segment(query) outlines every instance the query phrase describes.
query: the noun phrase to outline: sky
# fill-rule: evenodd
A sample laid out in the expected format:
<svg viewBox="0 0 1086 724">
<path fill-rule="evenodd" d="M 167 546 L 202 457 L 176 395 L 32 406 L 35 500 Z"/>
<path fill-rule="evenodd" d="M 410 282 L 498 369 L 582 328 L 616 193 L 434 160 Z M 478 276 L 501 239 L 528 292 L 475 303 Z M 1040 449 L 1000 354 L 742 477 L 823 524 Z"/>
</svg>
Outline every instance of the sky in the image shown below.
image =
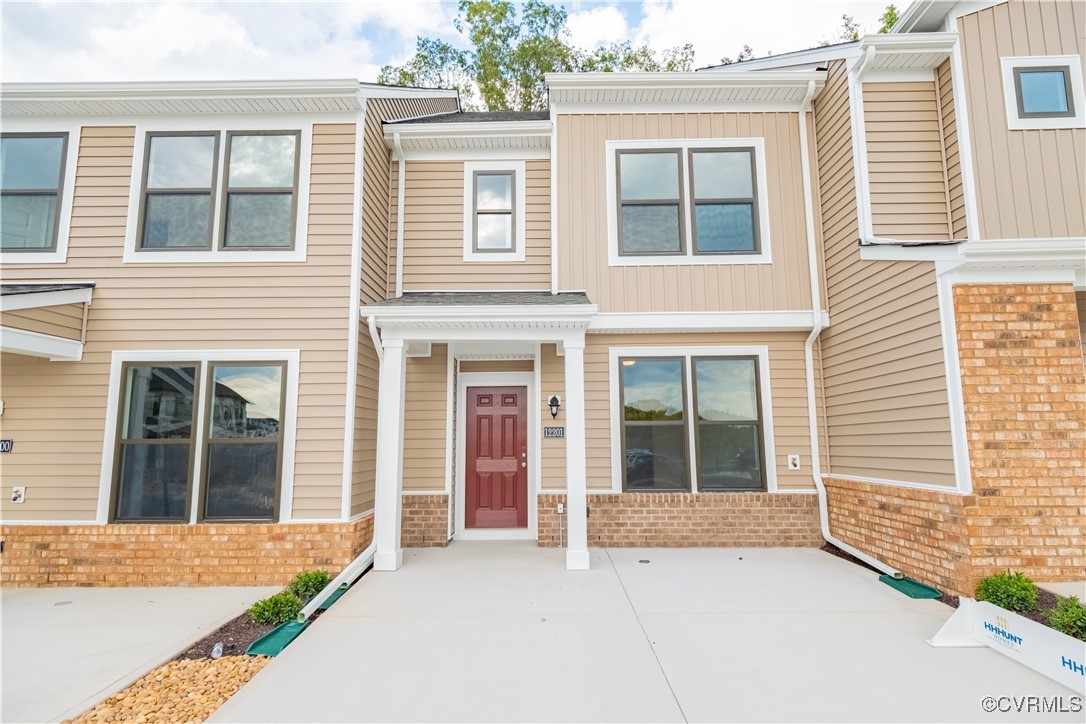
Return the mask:
<svg viewBox="0 0 1086 724">
<path fill-rule="evenodd" d="M 4 0 L 0 5 L 0 77 L 4 82 L 344 78 L 374 81 L 382 65 L 402 63 L 412 55 L 416 36 L 437 37 L 463 44 L 452 23 L 457 11 L 455 0 L 379 0 L 355 2 L 73 2 Z M 626 39 L 661 50 L 689 42 L 695 44 L 695 67 L 717 63 L 722 56 L 734 56 L 748 43 L 757 57 L 816 46 L 821 39 L 832 40 L 844 12 L 854 17 L 866 31 L 876 32 L 886 1 L 836 2 L 821 0 L 646 0 L 642 2 L 564 2 L 573 43 L 587 47 Z"/>
</svg>

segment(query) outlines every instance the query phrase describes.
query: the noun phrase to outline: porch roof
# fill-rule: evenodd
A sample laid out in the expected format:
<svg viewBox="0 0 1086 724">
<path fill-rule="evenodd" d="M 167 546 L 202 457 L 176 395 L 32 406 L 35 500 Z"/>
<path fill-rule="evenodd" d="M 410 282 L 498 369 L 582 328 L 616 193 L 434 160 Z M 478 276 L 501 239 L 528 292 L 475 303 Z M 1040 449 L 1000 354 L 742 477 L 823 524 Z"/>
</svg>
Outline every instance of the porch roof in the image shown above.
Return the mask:
<svg viewBox="0 0 1086 724">
<path fill-rule="evenodd" d="M 47 358 L 56 361 L 77 361 L 81 359 L 86 333 L 87 308 L 91 301 L 94 285 L 88 282 L 68 283 L 46 282 L 0 284 L 0 311 L 5 315 L 0 326 L 0 351 Z"/>
<path fill-rule="evenodd" d="M 585 292 L 566 292 L 555 294 L 548 292 L 408 292 L 398 297 L 366 305 L 365 309 L 378 309 L 392 307 L 436 307 L 459 306 L 547 306 L 592 305 Z"/>
</svg>

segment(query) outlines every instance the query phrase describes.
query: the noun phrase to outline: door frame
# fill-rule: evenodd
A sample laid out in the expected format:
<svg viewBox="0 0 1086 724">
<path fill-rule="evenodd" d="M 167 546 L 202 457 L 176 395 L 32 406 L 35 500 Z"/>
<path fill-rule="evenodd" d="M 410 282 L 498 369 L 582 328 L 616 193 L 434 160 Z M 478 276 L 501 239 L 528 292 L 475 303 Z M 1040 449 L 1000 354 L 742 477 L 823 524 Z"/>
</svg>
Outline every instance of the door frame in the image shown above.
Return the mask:
<svg viewBox="0 0 1086 724">
<path fill-rule="evenodd" d="M 539 369 L 538 356 L 534 361 L 534 372 L 460 372 L 457 379 L 456 416 L 456 464 L 455 469 L 456 501 L 454 539 L 467 540 L 538 540 L 537 511 L 541 447 L 539 429 L 540 421 L 540 401 L 536 381 Z M 521 386 L 526 388 L 527 400 L 526 410 L 529 459 L 527 480 L 528 510 L 528 523 L 526 528 L 465 529 L 466 472 L 466 437 L 467 387 Z"/>
</svg>

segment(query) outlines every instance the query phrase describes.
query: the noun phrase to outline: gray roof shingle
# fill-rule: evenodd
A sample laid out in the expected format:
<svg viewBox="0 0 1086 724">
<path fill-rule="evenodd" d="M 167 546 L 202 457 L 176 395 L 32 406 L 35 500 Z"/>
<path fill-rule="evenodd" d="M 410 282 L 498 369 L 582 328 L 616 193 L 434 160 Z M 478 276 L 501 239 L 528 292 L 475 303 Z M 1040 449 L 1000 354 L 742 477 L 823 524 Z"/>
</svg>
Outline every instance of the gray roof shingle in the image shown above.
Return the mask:
<svg viewBox="0 0 1086 724">
<path fill-rule="evenodd" d="M 366 305 L 371 307 L 474 306 L 557 306 L 588 305 L 592 304 L 584 292 L 569 292 L 554 294 L 547 292 L 406 292 L 402 296 Z"/>
<path fill-rule="evenodd" d="M 94 288 L 94 283 L 50 284 L 8 284 L 0 284 L 0 296 L 10 296 L 24 294 L 41 293 L 61 291 L 67 291 L 79 289 Z"/>
</svg>

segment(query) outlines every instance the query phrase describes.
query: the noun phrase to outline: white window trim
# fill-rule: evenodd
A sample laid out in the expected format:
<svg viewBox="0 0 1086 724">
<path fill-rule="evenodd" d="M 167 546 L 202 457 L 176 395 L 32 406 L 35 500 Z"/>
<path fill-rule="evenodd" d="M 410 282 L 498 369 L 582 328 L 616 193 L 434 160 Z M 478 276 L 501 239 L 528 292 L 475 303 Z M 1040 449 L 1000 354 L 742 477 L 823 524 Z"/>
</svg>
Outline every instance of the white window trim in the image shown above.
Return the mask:
<svg viewBox="0 0 1086 724">
<path fill-rule="evenodd" d="M 63 160 L 63 184 L 60 190 L 60 215 L 57 231 L 57 241 L 55 250 L 40 252 L 0 252 L 0 264 L 32 264 L 55 263 L 62 264 L 66 262 L 70 233 L 74 191 L 80 143 L 81 124 L 77 122 L 56 123 L 52 121 L 45 123 L 37 119 L 4 118 L 2 130 L 6 133 L 68 133 L 66 156 Z"/>
<path fill-rule="evenodd" d="M 769 204 L 765 145 L 764 138 L 723 138 L 719 139 L 680 139 L 605 141 L 608 255 L 609 266 L 712 265 L 768 264 L 772 262 L 769 215 Z M 694 255 L 692 239 L 687 238 L 685 255 L 646 255 L 626 256 L 619 254 L 616 173 L 616 152 L 620 150 L 650 149 L 655 148 L 680 149 L 683 190 L 684 222 L 688 238 L 692 227 L 693 192 L 688 150 L 702 148 L 728 148 L 753 146 L 755 155 L 758 215 L 757 222 L 761 251 L 756 254 L 736 254 Z"/>
<path fill-rule="evenodd" d="M 622 443 L 622 419 L 619 366 L 621 357 L 683 357 L 686 377 L 685 404 L 688 411 L 694 411 L 691 357 L 756 357 L 758 361 L 759 384 L 766 472 L 766 492 L 778 492 L 776 469 L 776 456 L 768 345 L 720 345 L 716 346 L 662 346 L 610 347 L 608 373 L 609 377 L 612 492 L 623 493 L 624 453 Z M 697 493 L 695 436 L 688 419 L 686 428 L 689 462 L 687 492 Z M 706 494 L 725 493 L 730 491 L 706 491 Z M 779 492 L 796 492 L 786 489 Z"/>
<path fill-rule="evenodd" d="M 464 162 L 464 169 L 463 238 L 464 262 L 492 263 L 523 262 L 525 258 L 525 224 L 526 195 L 525 191 L 526 165 L 524 161 L 489 161 L 485 162 Z M 475 252 L 474 247 L 474 174 L 479 171 L 508 171 L 514 173 L 514 247 L 512 251 L 504 252 Z"/>
<path fill-rule="evenodd" d="M 1054 55 L 1050 56 L 1017 56 L 1000 58 L 1008 130 L 1086 128 L 1086 99 L 1083 86 L 1083 78 L 1080 55 Z M 1022 118 L 1018 116 L 1017 97 L 1014 80 L 1014 69 L 1064 65 L 1069 67 L 1070 83 L 1075 116 L 1047 118 Z"/>
<path fill-rule="evenodd" d="M 107 404 L 100 484 L 96 523 L 108 524 L 110 514 L 109 505 L 113 480 L 114 462 L 117 451 L 116 433 L 118 421 L 123 365 L 132 362 L 197 362 L 201 364 L 200 389 L 206 391 L 209 377 L 210 363 L 286 362 L 283 417 L 281 431 L 283 445 L 280 499 L 278 509 L 278 522 L 311 522 L 305 519 L 294 521 L 292 508 L 300 359 L 300 351 L 296 349 L 228 350 L 125 350 L 112 352 Z M 195 451 L 189 484 L 192 498 L 188 524 L 198 524 L 201 487 L 201 475 L 206 437 L 205 433 L 207 405 L 200 403 L 197 407 L 197 434 L 194 439 Z"/>
<path fill-rule="evenodd" d="M 536 357 L 533 372 L 459 372 L 457 376 L 457 388 L 456 423 L 457 427 L 454 480 L 455 488 L 455 502 L 453 538 L 464 540 L 506 539 L 510 540 L 529 539 L 534 540 L 538 537 L 537 506 L 541 477 L 541 467 L 540 394 L 537 386 L 539 361 Z M 527 431 L 529 455 L 534 459 L 528 469 L 527 482 L 528 504 L 528 521 L 526 529 L 465 529 L 466 476 L 466 428 L 467 390 L 468 386 L 525 386 L 527 393 Z M 431 494 L 439 494 L 448 491 L 435 491 Z"/>
<path fill-rule="evenodd" d="M 123 261 L 129 263 L 169 264 L 174 263 L 239 263 L 304 262 L 306 258 L 313 127 L 316 123 L 333 122 L 353 123 L 357 121 L 356 114 L 315 119 L 312 113 L 250 116 L 196 116 L 185 118 L 167 118 L 139 119 L 135 124 L 135 138 Z M 280 250 L 178 250 L 147 252 L 138 251 L 140 198 L 147 136 L 147 132 L 192 131 L 219 132 L 219 151 L 216 160 L 217 181 L 212 202 L 214 209 L 211 232 L 213 248 L 217 245 L 224 214 L 222 192 L 225 182 L 226 132 L 231 131 L 247 131 L 268 130 L 300 131 L 300 146 L 294 244 L 294 249 Z"/>
</svg>

